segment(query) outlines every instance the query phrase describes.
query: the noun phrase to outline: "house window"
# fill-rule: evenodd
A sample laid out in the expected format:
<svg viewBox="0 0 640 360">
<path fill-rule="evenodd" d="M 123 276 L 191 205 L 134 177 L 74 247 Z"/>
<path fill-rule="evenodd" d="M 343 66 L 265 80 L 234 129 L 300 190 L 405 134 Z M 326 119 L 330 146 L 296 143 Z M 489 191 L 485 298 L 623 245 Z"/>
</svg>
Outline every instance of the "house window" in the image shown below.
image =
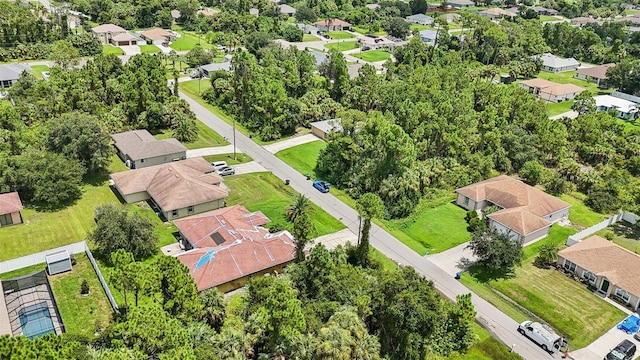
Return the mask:
<svg viewBox="0 0 640 360">
<path fill-rule="evenodd" d="M 172 217 L 174 217 L 178 216 L 178 210 L 172 210 Z"/>
<path fill-rule="evenodd" d="M 582 279 L 583 278 L 589 281 L 589 283 L 594 284 L 595 284 L 596 278 L 595 274 L 592 273 L 588 271 L 583 271 L 582 275 Z"/>
<path fill-rule="evenodd" d="M 188 213 L 192 213 L 194 212 L 194 208 L 193 206 L 189 206 L 188 209 Z"/>
<path fill-rule="evenodd" d="M 469 198 L 467 197 L 465 197 L 463 201 L 464 206 L 465 205 L 468 205 L 469 203 Z"/>
<path fill-rule="evenodd" d="M 630 297 L 629 293 L 626 290 L 622 289 L 618 289 L 615 291 L 615 295 L 621 299 L 626 302 L 628 302 Z"/>
<path fill-rule="evenodd" d="M 140 162 L 143 163 L 144 163 L 144 159 L 141 159 Z"/>
<path fill-rule="evenodd" d="M 565 260 L 564 264 L 564 268 L 567 270 L 571 271 L 575 271 L 576 267 L 576 264 L 571 262 L 572 261 Z"/>
<path fill-rule="evenodd" d="M 0 226 L 10 225 L 13 224 L 11 214 L 2 214 L 4 215 L 0 215 Z"/>
</svg>

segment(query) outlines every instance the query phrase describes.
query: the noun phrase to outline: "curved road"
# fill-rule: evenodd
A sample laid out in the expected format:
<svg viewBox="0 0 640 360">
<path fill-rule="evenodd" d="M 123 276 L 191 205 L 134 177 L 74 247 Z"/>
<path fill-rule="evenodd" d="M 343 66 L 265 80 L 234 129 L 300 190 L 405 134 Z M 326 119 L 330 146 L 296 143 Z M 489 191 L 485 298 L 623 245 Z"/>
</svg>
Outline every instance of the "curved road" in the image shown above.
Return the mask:
<svg viewBox="0 0 640 360">
<path fill-rule="evenodd" d="M 236 132 L 235 136 L 237 147 L 250 156 L 267 170 L 272 172 L 281 179 L 289 179 L 291 187 L 308 197 L 312 201 L 333 216 L 337 218 L 357 235 L 358 229 L 358 213 L 330 193 L 324 194 L 315 190 L 305 176 L 294 169 L 240 132 Z M 420 256 L 397 239 L 373 223 L 371 231 L 371 245 L 391 259 L 403 265 L 413 266 L 417 271 L 433 281 L 437 289 L 450 299 L 455 299 L 456 295 L 470 293 L 470 290 L 454 279 L 454 274 L 449 274 L 445 272 L 429 260 Z M 526 359 L 535 360 L 560 358 L 560 353 L 553 356 L 546 353 L 541 348 L 522 336 L 516 330 L 519 324 L 485 300 L 472 293 L 472 298 L 477 314 L 477 320 L 486 326 L 497 338 Z M 181 92 L 180 97 L 186 100 L 198 119 L 222 136 L 234 141 L 233 127 Z"/>
</svg>

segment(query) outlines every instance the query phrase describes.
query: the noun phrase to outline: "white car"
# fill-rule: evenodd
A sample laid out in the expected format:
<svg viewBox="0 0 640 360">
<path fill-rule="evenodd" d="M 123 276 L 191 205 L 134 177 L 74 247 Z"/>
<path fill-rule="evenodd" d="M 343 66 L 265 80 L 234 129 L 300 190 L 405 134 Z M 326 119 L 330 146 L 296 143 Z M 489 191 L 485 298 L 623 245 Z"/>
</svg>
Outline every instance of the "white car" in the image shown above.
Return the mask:
<svg viewBox="0 0 640 360">
<path fill-rule="evenodd" d="M 519 325 L 518 332 L 527 337 L 542 347 L 542 349 L 550 353 L 554 353 L 567 346 L 567 342 L 551 328 L 546 325 L 531 321 L 525 321 Z"/>
</svg>

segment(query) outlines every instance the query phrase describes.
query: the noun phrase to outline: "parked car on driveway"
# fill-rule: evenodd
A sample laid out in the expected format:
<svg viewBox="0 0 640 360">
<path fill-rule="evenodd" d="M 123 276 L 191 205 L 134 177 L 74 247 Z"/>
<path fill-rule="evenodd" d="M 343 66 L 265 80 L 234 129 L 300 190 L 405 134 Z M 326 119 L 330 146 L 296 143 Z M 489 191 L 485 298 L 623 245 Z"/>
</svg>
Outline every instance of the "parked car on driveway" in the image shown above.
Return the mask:
<svg viewBox="0 0 640 360">
<path fill-rule="evenodd" d="M 519 325 L 518 332 L 532 340 L 534 342 L 542 347 L 542 349 L 550 353 L 554 353 L 567 346 L 567 342 L 560 335 L 556 334 L 554 330 L 548 326 L 537 322 L 529 321 L 525 321 Z"/>
<path fill-rule="evenodd" d="M 605 356 L 604 360 L 632 360 L 636 352 L 636 345 L 629 340 L 625 339 L 620 343 Z"/>
<path fill-rule="evenodd" d="M 223 167 L 216 169 L 216 173 L 222 176 L 234 175 L 235 173 L 235 169 L 229 166 L 224 166 L 226 167 Z"/>
<path fill-rule="evenodd" d="M 227 161 L 215 161 L 211 163 L 215 170 L 217 170 L 221 168 L 226 167 L 228 166 L 226 162 Z"/>
<path fill-rule="evenodd" d="M 315 180 L 313 183 L 314 188 L 315 188 L 321 192 L 324 193 L 328 193 L 330 190 L 330 183 L 319 180 Z"/>
<path fill-rule="evenodd" d="M 190 78 L 195 79 L 201 78 L 201 73 L 198 71 L 194 71 L 190 73 Z"/>
</svg>

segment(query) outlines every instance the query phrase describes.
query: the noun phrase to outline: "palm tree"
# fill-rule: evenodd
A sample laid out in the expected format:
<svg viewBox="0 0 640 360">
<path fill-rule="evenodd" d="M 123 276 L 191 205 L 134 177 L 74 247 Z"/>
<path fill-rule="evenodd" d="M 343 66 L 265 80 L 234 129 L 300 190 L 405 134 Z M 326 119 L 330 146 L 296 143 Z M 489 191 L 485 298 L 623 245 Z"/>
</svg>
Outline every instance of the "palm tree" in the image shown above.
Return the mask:
<svg viewBox="0 0 640 360">
<path fill-rule="evenodd" d="M 203 305 L 203 312 L 202 316 L 207 323 L 213 328 L 217 330 L 223 325 L 225 313 L 225 304 L 223 295 L 215 287 L 213 288 L 202 291 L 199 295 L 200 300 Z"/>
<path fill-rule="evenodd" d="M 186 142 L 190 142 L 196 140 L 198 136 L 198 131 L 197 126 L 194 120 L 186 117 L 180 117 L 177 121 L 172 127 L 172 131 L 173 137 L 180 141 Z"/>
<path fill-rule="evenodd" d="M 302 214 L 309 214 L 312 212 L 312 208 L 310 200 L 306 196 L 302 194 L 298 194 L 294 199 L 292 203 L 286 208 L 284 214 L 286 219 L 291 222 L 294 222 L 297 217 Z"/>
<path fill-rule="evenodd" d="M 356 209 L 364 222 L 359 239 L 357 250 L 357 257 L 360 265 L 367 266 L 369 261 L 368 255 L 369 251 L 369 234 L 371 227 L 371 220 L 381 216 L 384 210 L 384 204 L 378 195 L 371 193 L 365 193 L 357 200 Z"/>
</svg>

